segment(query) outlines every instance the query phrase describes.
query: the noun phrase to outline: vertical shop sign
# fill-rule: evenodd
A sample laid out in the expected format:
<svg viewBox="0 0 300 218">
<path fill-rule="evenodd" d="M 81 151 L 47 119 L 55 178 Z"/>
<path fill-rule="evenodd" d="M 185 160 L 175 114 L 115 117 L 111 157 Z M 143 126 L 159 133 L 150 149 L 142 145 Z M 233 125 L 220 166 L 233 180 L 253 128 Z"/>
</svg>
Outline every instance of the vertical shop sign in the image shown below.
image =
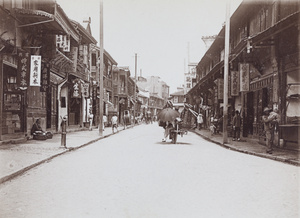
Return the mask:
<svg viewBox="0 0 300 218">
<path fill-rule="evenodd" d="M 64 52 L 70 52 L 70 40 L 69 36 L 65 35 L 56 35 L 56 46 L 59 48 L 63 49 Z"/>
<path fill-rule="evenodd" d="M 75 79 L 74 81 L 73 79 L 73 89 L 72 98 L 81 98 L 81 83 L 79 79 Z"/>
<path fill-rule="evenodd" d="M 37 55 L 32 55 L 31 57 L 30 74 L 30 86 L 40 86 L 41 76 L 41 56 Z"/>
<path fill-rule="evenodd" d="M 92 96 L 93 100 L 96 100 L 97 98 L 97 86 L 93 86 L 93 91 Z"/>
<path fill-rule="evenodd" d="M 41 84 L 40 91 L 42 92 L 46 92 L 50 84 L 50 64 L 48 63 L 42 62 L 41 69 L 42 67 L 41 74 Z"/>
<path fill-rule="evenodd" d="M 239 88 L 240 86 L 239 81 L 240 83 L 239 76 L 239 72 L 237 71 L 231 71 L 231 96 L 239 96 Z"/>
<path fill-rule="evenodd" d="M 29 53 L 21 52 L 18 55 L 18 61 L 17 78 L 17 85 L 21 90 L 25 90 L 28 88 L 29 78 L 29 62 L 30 58 L 29 57 Z"/>
<path fill-rule="evenodd" d="M 89 96 L 89 83 L 83 83 L 82 86 L 82 95 L 84 98 L 88 98 Z"/>
<path fill-rule="evenodd" d="M 56 35 L 56 47 L 60 48 L 63 41 L 63 36 L 61 35 Z"/>
<path fill-rule="evenodd" d="M 217 79 L 218 96 L 219 101 L 221 99 L 223 99 L 224 95 L 224 79 L 218 78 L 220 79 Z"/>
<path fill-rule="evenodd" d="M 239 70 L 240 68 L 240 90 L 241 92 L 248 91 L 249 91 L 249 64 L 247 63 L 243 64 L 238 65 L 240 66 Z"/>
<path fill-rule="evenodd" d="M 69 36 L 66 36 L 65 34 L 64 39 L 64 46 L 62 47 L 64 52 L 70 52 L 70 40 Z"/>
<path fill-rule="evenodd" d="M 71 60 L 73 61 L 72 72 L 76 72 L 77 70 L 77 61 L 78 51 L 78 47 L 72 47 L 71 56 Z"/>
</svg>

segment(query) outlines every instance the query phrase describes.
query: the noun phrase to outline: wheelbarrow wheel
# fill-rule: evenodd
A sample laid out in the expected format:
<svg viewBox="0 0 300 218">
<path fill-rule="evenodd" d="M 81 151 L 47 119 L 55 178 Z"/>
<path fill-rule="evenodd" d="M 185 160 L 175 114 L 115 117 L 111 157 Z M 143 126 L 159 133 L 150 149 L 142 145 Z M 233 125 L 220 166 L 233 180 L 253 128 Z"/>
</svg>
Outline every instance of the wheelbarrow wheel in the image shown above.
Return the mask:
<svg viewBox="0 0 300 218">
<path fill-rule="evenodd" d="M 173 132 L 172 135 L 172 143 L 175 144 L 176 144 L 177 140 L 177 132 Z"/>
</svg>

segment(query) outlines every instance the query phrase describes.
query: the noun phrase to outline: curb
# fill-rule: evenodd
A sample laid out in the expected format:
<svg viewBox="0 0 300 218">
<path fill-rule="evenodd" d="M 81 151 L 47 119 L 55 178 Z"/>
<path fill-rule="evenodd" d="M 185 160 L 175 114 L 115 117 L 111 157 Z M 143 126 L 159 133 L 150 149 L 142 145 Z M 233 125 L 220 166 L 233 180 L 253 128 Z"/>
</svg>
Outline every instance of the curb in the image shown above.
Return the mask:
<svg viewBox="0 0 300 218">
<path fill-rule="evenodd" d="M 55 158 L 69 152 L 74 151 L 89 145 L 94 143 L 100 140 L 116 134 L 127 129 L 135 127 L 133 126 L 127 126 L 126 129 L 121 129 L 116 133 L 111 133 L 107 135 L 99 137 L 95 139 L 81 145 L 77 147 L 71 148 L 65 148 L 63 149 L 67 149 L 59 153 L 49 157 L 36 163 L 30 165 L 20 170 L 2 178 L 0 178 L 0 184 L 2 184 L 15 178 L 16 177 L 21 175 L 33 168 L 38 166 Z"/>
<path fill-rule="evenodd" d="M 288 159 L 280 157 L 273 156 L 268 154 L 256 153 L 257 152 L 248 151 L 240 149 L 230 146 L 230 144 L 223 144 L 210 138 L 203 135 L 193 130 L 189 130 L 192 132 L 198 135 L 206 140 L 219 145 L 224 148 L 238 152 L 243 153 L 250 155 L 257 156 L 263 158 L 271 159 L 272 160 L 281 162 L 296 166 L 300 166 L 300 163 L 292 159 Z"/>
</svg>

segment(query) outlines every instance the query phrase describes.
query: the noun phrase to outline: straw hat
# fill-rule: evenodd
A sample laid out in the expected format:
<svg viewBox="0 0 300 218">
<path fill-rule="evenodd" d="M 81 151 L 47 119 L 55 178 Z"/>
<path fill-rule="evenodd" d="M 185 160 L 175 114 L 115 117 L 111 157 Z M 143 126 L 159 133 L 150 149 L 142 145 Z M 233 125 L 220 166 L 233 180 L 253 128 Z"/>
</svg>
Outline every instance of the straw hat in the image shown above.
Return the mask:
<svg viewBox="0 0 300 218">
<path fill-rule="evenodd" d="M 264 112 L 268 112 L 272 110 L 273 109 L 271 109 L 267 107 L 265 107 L 263 111 Z"/>
</svg>

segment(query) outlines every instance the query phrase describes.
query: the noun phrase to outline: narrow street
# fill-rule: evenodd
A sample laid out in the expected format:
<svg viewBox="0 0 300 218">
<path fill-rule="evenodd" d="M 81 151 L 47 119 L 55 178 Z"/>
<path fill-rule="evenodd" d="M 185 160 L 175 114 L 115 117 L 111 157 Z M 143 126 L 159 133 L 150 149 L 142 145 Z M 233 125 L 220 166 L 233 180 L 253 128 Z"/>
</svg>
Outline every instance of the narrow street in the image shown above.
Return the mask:
<svg viewBox="0 0 300 218">
<path fill-rule="evenodd" d="M 163 218 L 206 217 L 299 217 L 299 167 L 293 166 L 267 159 L 228 150 L 215 144 L 211 143 L 192 133 L 178 138 L 178 144 L 162 143 L 163 129 L 156 123 L 137 126 L 104 139 L 83 148 L 65 154 L 35 168 L 17 178 L 5 183 L 0 186 L 0 217 L 28 217 L 32 218 L 49 217 L 94 217 L 131 218 L 158 217 Z"/>
</svg>

